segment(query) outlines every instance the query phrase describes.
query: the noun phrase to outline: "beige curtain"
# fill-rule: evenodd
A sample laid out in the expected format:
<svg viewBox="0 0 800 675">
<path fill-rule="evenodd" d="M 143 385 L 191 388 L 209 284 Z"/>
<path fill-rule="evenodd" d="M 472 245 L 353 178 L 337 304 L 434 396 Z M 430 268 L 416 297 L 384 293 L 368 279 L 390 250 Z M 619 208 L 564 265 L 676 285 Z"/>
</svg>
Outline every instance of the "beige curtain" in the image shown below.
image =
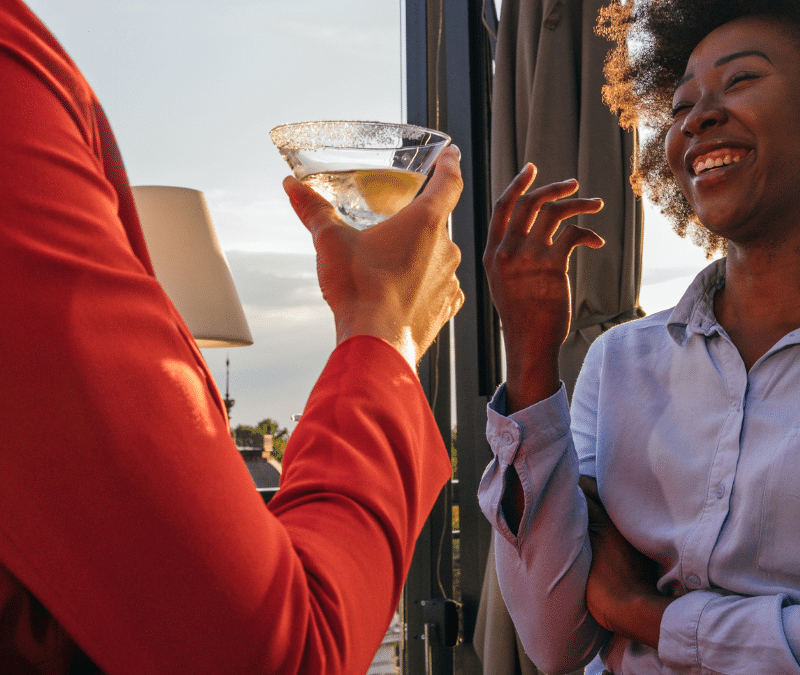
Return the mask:
<svg viewBox="0 0 800 675">
<path fill-rule="evenodd" d="M 599 252 L 580 247 L 573 255 L 570 273 L 573 293 L 573 329 L 562 350 L 561 373 L 570 393 L 589 345 L 603 330 L 615 324 L 644 315 L 638 305 L 642 233 L 641 211 L 628 182 L 635 138 L 618 127 L 617 119 L 601 101 L 602 67 L 611 43 L 593 33 L 602 0 L 503 0 L 499 30 L 492 107 L 492 193 L 496 200 L 527 160 L 539 168 L 535 186 L 575 177 L 580 181 L 580 196 L 602 197 L 606 205 L 600 214 L 578 218 L 578 224 L 592 228 L 608 242 Z"/>
<path fill-rule="evenodd" d="M 619 128 L 617 119 L 601 101 L 602 67 L 611 43 L 593 33 L 596 19 L 604 0 L 503 0 L 499 25 L 492 107 L 492 196 L 496 200 L 527 160 L 539 168 L 535 186 L 575 177 L 580 180 L 580 196 L 604 198 L 605 206 L 600 214 L 578 218 L 578 224 L 594 229 L 607 243 L 601 250 L 577 249 L 571 258 L 570 275 L 573 297 L 573 316 L 570 334 L 562 348 L 560 360 L 561 375 L 570 395 L 588 347 L 597 336 L 613 325 L 644 315 L 638 304 L 641 270 L 642 210 L 628 183 L 635 138 Z M 490 550 L 474 642 L 488 675 L 539 673 L 520 648 L 498 588 L 493 554 Z"/>
<path fill-rule="evenodd" d="M 497 578 L 494 555 L 494 541 L 491 541 L 474 636 L 473 644 L 483 667 L 483 675 L 544 675 L 526 655 L 504 603 Z M 583 675 L 583 670 L 579 670 L 571 675 Z"/>
</svg>

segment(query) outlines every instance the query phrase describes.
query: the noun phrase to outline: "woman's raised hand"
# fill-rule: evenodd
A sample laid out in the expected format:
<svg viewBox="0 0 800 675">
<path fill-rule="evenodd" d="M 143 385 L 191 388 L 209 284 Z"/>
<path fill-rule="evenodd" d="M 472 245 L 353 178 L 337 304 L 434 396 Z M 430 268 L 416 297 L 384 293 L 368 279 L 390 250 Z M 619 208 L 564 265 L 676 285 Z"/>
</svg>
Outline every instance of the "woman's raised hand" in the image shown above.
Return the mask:
<svg viewBox="0 0 800 675">
<path fill-rule="evenodd" d="M 317 255 L 318 277 L 323 296 L 333 311 L 336 326 L 337 344 L 352 336 L 366 334 L 382 338 L 394 345 L 414 368 L 441 328 L 458 310 L 465 300 L 455 273 L 460 260 L 460 250 L 449 238 L 447 223 L 449 215 L 458 201 L 463 186 L 459 166 L 460 154 L 456 148 L 446 148 L 439 157 L 433 175 L 422 193 L 408 206 L 394 216 L 364 231 L 358 231 L 344 223 L 329 203 L 310 188 L 291 177 L 284 180 L 284 187 L 296 212 L 312 235 Z"/>
<path fill-rule="evenodd" d="M 493 301 L 502 320 L 508 367 L 507 392 L 507 414 L 522 409 L 555 393 L 559 387 L 558 356 L 560 348 L 568 333 L 570 320 L 570 291 L 567 273 L 569 258 L 573 249 L 581 244 L 598 249 L 605 242 L 592 231 L 569 224 L 554 238 L 562 221 L 573 216 L 598 212 L 604 206 L 601 199 L 569 198 L 579 188 L 575 179 L 548 185 L 526 193 L 535 178 L 535 166 L 527 164 L 495 204 L 483 260 Z"/>
</svg>

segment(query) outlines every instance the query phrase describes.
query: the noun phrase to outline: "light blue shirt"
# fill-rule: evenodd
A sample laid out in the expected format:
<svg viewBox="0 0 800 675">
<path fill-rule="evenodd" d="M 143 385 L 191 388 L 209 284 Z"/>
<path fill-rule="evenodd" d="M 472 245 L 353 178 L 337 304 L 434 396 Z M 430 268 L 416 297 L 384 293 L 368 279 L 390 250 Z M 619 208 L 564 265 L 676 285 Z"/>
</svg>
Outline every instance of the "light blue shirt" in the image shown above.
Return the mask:
<svg viewBox="0 0 800 675">
<path fill-rule="evenodd" d="M 674 309 L 616 327 L 597 339 L 588 353 L 573 396 L 571 419 L 564 388 L 552 397 L 506 418 L 504 386 L 489 405 L 487 437 L 496 456 L 484 474 L 479 491 L 481 508 L 496 530 L 496 562 L 501 589 L 529 657 L 545 672 L 571 671 L 587 663 L 609 637 L 585 609 L 584 594 L 591 558 L 585 501 L 577 483 L 579 473 L 596 477 L 602 502 L 623 536 L 659 565 L 659 590 L 679 598 L 668 607 L 661 623 L 658 650 L 621 639 L 609 640 L 605 659 L 612 672 L 639 675 L 647 673 L 800 674 L 800 351 L 800 329 L 785 336 L 747 371 L 738 351 L 714 316 L 713 297 L 724 284 L 724 259 L 703 270 Z M 510 532 L 499 506 L 508 465 L 515 467 L 524 490 L 525 507 L 517 538 Z"/>
</svg>

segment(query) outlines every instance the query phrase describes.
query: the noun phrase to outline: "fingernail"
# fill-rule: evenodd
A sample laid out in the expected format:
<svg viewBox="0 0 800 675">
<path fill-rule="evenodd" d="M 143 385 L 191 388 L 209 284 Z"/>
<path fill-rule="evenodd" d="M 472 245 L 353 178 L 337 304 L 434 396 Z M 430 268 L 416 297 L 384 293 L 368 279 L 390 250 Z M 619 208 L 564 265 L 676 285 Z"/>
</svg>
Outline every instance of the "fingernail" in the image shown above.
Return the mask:
<svg viewBox="0 0 800 675">
<path fill-rule="evenodd" d="M 461 153 L 460 149 L 457 145 L 453 144 L 451 144 L 451 148 L 455 151 L 457 155 L 457 159 L 460 161 L 462 156 Z"/>
</svg>

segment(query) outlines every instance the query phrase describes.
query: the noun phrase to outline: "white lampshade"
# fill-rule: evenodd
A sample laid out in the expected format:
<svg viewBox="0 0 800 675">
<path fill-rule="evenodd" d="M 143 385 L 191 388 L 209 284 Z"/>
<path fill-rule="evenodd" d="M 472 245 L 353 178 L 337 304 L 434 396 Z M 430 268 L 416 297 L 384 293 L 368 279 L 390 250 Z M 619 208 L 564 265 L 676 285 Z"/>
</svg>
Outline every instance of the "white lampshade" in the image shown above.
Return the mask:
<svg viewBox="0 0 800 675">
<path fill-rule="evenodd" d="M 176 307 L 201 348 L 251 345 L 253 341 L 226 259 L 220 245 L 203 193 L 194 189 L 163 186 L 136 186 L 132 188 L 137 210 L 156 276 Z"/>
</svg>

